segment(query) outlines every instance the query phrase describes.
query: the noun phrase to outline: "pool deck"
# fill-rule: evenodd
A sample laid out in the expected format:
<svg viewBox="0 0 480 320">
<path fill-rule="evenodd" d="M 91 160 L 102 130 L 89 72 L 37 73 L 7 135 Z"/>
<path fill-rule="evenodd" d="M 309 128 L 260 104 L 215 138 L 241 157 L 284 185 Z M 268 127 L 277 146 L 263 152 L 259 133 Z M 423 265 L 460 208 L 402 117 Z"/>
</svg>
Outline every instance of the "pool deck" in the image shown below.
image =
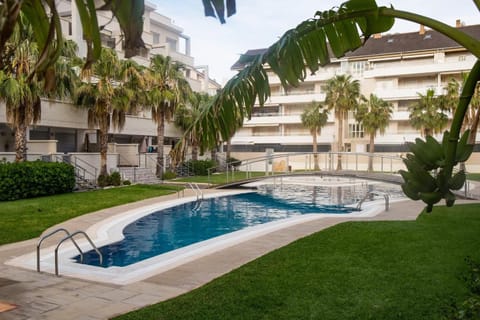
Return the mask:
<svg viewBox="0 0 480 320">
<path fill-rule="evenodd" d="M 320 219 L 296 225 L 252 239 L 213 253 L 141 281 L 121 286 L 75 279 L 13 267 L 5 264 L 6 260 L 34 251 L 38 239 L 0 246 L 0 320 L 46 319 L 51 320 L 84 319 L 107 319 L 152 304 L 169 299 L 192 290 L 265 254 L 301 238 L 344 221 L 361 220 L 415 220 L 424 207 L 422 202 L 408 201 L 392 203 L 389 211 L 381 213 L 374 217 L 354 218 L 340 217 Z M 115 214 L 134 208 L 177 198 L 177 195 L 170 195 L 103 210 L 76 218 L 51 228 L 65 227 L 71 230 L 85 230 L 92 225 Z M 206 190 L 205 192 L 218 192 L 218 190 Z M 14 307 L 9 311 L 3 311 L 9 308 Z M 186 197 L 189 191 L 185 191 Z"/>
</svg>

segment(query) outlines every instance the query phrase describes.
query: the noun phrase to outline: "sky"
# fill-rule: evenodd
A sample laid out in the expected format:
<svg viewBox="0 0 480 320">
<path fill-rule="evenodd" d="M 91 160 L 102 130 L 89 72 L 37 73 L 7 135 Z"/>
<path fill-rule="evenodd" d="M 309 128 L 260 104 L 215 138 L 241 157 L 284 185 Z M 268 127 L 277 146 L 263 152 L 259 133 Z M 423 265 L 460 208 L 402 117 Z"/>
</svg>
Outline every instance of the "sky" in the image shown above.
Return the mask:
<svg viewBox="0 0 480 320">
<path fill-rule="evenodd" d="M 316 11 L 329 10 L 345 1 L 339 0 L 297 0 L 293 1 L 281 0 L 237 0 L 237 14 L 227 19 L 227 23 L 222 25 L 217 19 L 204 16 L 202 0 L 148 0 L 158 6 L 156 11 L 172 19 L 175 24 L 184 30 L 184 34 L 191 38 L 191 54 L 195 59 L 195 65 L 209 65 L 209 76 L 222 85 L 236 73 L 229 68 L 236 62 L 240 55 L 251 49 L 267 48 L 288 30 L 294 27 L 304 20 L 313 17 Z M 472 0 L 377 0 L 378 5 L 393 5 L 396 9 L 413 12 L 434 18 L 453 26 L 457 18 L 468 25 L 480 23 L 480 15 Z M 415 24 L 397 19 L 391 33 L 416 31 L 420 28 Z"/>
</svg>

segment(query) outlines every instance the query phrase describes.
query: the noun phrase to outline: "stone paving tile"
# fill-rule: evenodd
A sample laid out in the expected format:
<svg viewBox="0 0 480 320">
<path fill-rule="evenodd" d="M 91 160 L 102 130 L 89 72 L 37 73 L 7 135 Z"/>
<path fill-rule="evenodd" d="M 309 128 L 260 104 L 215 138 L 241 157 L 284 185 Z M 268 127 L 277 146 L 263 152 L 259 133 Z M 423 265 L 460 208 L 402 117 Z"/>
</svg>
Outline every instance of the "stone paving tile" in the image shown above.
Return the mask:
<svg viewBox="0 0 480 320">
<path fill-rule="evenodd" d="M 100 298 L 115 302 L 120 302 L 137 295 L 139 294 L 138 292 L 121 289 L 116 289 L 107 291 L 104 292 L 94 293 L 94 296 Z"/>
<path fill-rule="evenodd" d="M 163 300 L 156 295 L 144 294 L 139 294 L 123 301 L 125 303 L 126 303 L 140 307 L 153 304 Z"/>
</svg>

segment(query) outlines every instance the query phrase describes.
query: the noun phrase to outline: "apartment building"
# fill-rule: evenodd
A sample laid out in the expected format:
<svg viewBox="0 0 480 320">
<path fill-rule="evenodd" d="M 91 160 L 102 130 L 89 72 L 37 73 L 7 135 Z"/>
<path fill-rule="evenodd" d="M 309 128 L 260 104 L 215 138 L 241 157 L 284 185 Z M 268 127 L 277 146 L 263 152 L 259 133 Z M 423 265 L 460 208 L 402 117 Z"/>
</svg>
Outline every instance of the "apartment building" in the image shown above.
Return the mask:
<svg viewBox="0 0 480 320">
<path fill-rule="evenodd" d="M 321 102 L 325 100 L 325 93 L 322 88 L 328 79 L 340 74 L 347 74 L 360 82 L 361 92 L 366 98 L 372 93 L 393 104 L 394 112 L 384 135 L 377 135 L 375 142 L 375 151 L 399 154 L 406 151 L 405 143 L 419 137 L 420 133 L 410 125 L 408 107 L 418 100 L 418 93 L 425 94 L 428 89 L 433 88 L 436 94 L 443 94 L 447 83 L 453 78 L 461 81 L 462 73 L 468 72 L 476 61 L 475 57 L 453 41 L 433 30 L 426 30 L 423 26 L 416 32 L 377 35 L 369 39 L 364 46 L 340 59 L 333 58 L 331 63 L 322 68 L 315 75 L 310 75 L 297 87 L 284 88 L 277 77 L 272 72 L 269 76 L 271 96 L 263 108 L 255 105 L 251 120 L 245 120 L 244 125 L 231 140 L 233 156 L 243 159 L 264 153 L 266 149 L 272 149 L 276 152 L 312 152 L 312 138 L 309 130 L 301 124 L 301 113 L 313 101 Z M 362 126 L 355 122 L 354 115 L 350 114 L 344 127 L 344 136 L 345 150 L 355 152 L 366 152 L 368 148 L 368 136 L 364 135 Z M 327 126 L 322 129 L 318 141 L 318 151 L 336 151 L 336 139 L 337 129 L 333 112 L 331 112 Z M 476 38 L 480 38 L 480 25 L 464 26 L 457 20 L 456 26 Z M 247 50 L 246 55 L 260 54 L 265 49 Z M 238 62 L 231 67 L 235 70 L 240 70 L 245 66 Z"/>
<path fill-rule="evenodd" d="M 36 125 L 29 128 L 28 137 L 28 152 L 38 154 L 94 152 L 97 139 L 96 131 L 88 128 L 87 111 L 68 102 L 42 99 L 42 118 Z M 214 94 L 221 87 L 216 81 L 209 78 L 208 66 L 196 66 L 190 50 L 190 38 L 184 34 L 182 28 L 174 24 L 171 19 L 155 11 L 155 5 L 145 0 L 144 27 L 142 37 L 146 46 L 139 56 L 132 58 L 137 62 L 143 65 L 148 65 L 152 56 L 156 54 L 167 55 L 186 66 L 185 75 L 194 91 Z M 156 125 L 152 120 L 149 110 L 145 110 L 135 114 L 127 115 L 126 123 L 123 131 L 115 131 L 112 127 L 109 139 L 112 143 L 129 144 L 137 144 L 141 152 L 151 145 L 156 145 Z M 85 56 L 86 52 L 85 42 L 82 37 L 82 29 L 74 0 L 61 0 L 56 2 L 61 16 L 62 29 L 66 38 L 75 41 L 79 47 L 79 56 Z M 103 26 L 101 33 L 102 45 L 116 50 L 120 58 L 124 57 L 123 43 L 121 31 L 117 21 L 113 19 L 110 11 L 102 11 L 97 13 L 99 25 Z M 6 123 L 5 106 L 0 104 L 0 157 L 10 158 L 9 154 L 14 152 L 14 134 Z M 171 123 L 166 123 L 165 142 L 168 146 L 181 136 L 181 132 Z"/>
</svg>

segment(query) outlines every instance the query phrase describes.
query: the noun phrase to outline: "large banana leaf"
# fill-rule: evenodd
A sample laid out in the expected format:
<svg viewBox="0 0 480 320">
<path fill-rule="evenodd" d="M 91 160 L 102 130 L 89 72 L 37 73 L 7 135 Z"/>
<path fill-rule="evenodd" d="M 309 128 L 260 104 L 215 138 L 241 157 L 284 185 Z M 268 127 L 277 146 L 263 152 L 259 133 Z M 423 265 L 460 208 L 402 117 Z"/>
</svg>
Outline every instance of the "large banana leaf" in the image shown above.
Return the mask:
<svg viewBox="0 0 480 320">
<path fill-rule="evenodd" d="M 297 27 L 286 32 L 280 39 L 261 54 L 241 57 L 240 62 L 246 67 L 226 83 L 224 88 L 217 96 L 213 104 L 204 110 L 203 116 L 198 119 L 197 126 L 203 126 L 202 144 L 212 146 L 218 135 L 226 142 L 242 123 L 243 117 L 249 117 L 256 100 L 262 106 L 270 96 L 269 83 L 266 69 L 271 69 L 279 78 L 283 86 L 295 86 L 306 78 L 307 72 L 314 73 L 321 67 L 329 63 L 331 55 L 339 58 L 361 46 L 372 34 L 388 31 L 393 25 L 395 17 L 419 23 L 431 28 L 454 40 L 480 59 L 480 41 L 472 37 L 458 29 L 424 16 L 395 9 L 391 7 L 377 6 L 375 0 L 350 0 L 331 10 L 316 13 L 315 17 L 300 23 Z M 440 198 L 445 198 L 450 206 L 454 200 L 447 182 L 451 179 L 459 136 L 459 132 L 466 107 L 471 99 L 465 87 L 461 102 L 454 116 L 444 164 L 442 170 L 444 177 L 440 177 L 438 187 L 434 192 L 421 195 L 429 206 Z M 478 63 L 471 74 L 471 83 L 476 83 L 480 74 L 477 70 Z M 480 0 L 474 0 L 475 4 L 480 8 Z M 451 186 L 458 184 L 450 182 Z"/>
<path fill-rule="evenodd" d="M 205 16 L 218 17 L 221 23 L 225 23 L 225 6 L 227 10 L 227 18 L 236 13 L 236 0 L 201 0 L 203 1 Z"/>
</svg>

